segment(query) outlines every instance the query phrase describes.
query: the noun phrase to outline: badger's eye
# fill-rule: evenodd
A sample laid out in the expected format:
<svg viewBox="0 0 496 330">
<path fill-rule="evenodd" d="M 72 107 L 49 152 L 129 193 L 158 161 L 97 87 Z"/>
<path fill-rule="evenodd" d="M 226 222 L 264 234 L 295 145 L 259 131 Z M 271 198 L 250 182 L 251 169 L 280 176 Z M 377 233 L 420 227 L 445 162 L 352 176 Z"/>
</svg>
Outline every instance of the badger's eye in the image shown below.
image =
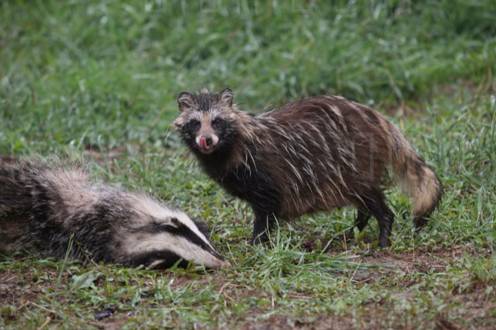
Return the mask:
<svg viewBox="0 0 496 330">
<path fill-rule="evenodd" d="M 217 117 L 212 120 L 212 126 L 217 127 L 217 128 L 222 126 L 224 122 L 224 120 L 220 118 Z"/>
<path fill-rule="evenodd" d="M 170 220 L 173 225 L 178 226 L 182 223 L 175 217 L 172 217 Z"/>
</svg>

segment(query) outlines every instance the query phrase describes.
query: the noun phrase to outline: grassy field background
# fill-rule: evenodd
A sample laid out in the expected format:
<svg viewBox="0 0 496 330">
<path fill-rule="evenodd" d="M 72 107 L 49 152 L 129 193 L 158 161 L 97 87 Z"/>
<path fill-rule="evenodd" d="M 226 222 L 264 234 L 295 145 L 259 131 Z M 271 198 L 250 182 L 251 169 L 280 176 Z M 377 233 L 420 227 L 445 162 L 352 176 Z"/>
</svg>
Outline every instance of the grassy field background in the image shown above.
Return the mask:
<svg viewBox="0 0 496 330">
<path fill-rule="evenodd" d="M 159 272 L 102 265 L 6 256 L 0 259 L 0 328 L 240 328 L 247 329 L 292 328 L 386 328 L 491 329 L 496 323 L 496 260 L 494 254 L 496 235 L 496 2 L 491 0 L 389 1 L 301 1 L 44 1 L 0 1 L 0 156 L 58 158 L 83 162 L 97 178 L 151 193 L 210 223 L 214 243 L 233 265 L 230 269 L 206 273 L 194 269 Z M 345 209 L 326 214 L 308 216 L 280 227 L 274 236 L 272 249 L 248 246 L 252 215 L 247 205 L 225 194 L 202 173 L 169 125 L 176 115 L 175 97 L 181 90 L 196 90 L 205 86 L 212 89 L 233 88 L 239 106 L 254 113 L 297 97 L 326 93 L 339 94 L 377 108 L 400 127 L 438 173 L 445 186 L 445 196 L 427 229 L 420 236 L 413 236 L 407 200 L 394 188 L 387 193 L 396 214 L 392 247 L 381 251 L 376 246 L 377 229 L 374 222 L 356 242 L 346 245 L 336 239 L 353 223 L 354 211 Z M 95 314 L 108 311 L 111 316 L 97 321 Z M 321 252 L 330 243 L 330 253 Z"/>
</svg>

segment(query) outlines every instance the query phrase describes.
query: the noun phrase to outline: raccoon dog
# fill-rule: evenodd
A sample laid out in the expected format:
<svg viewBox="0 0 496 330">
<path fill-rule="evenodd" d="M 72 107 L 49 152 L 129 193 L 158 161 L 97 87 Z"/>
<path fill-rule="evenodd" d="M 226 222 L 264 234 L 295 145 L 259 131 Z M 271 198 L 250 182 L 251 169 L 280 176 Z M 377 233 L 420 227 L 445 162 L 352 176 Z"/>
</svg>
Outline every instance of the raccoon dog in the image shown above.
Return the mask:
<svg viewBox="0 0 496 330">
<path fill-rule="evenodd" d="M 390 170 L 412 201 L 415 227 L 420 228 L 426 224 L 427 218 L 437 205 L 442 193 L 441 184 L 433 170 L 427 165 L 397 128 L 377 112 L 365 106 L 338 96 L 323 96 L 311 97 L 289 103 L 277 109 L 254 116 L 239 110 L 233 101 L 232 90 L 226 89 L 219 93 L 210 93 L 206 89 L 196 94 L 182 91 L 177 98 L 180 114 L 174 123 L 184 141 L 198 159 L 204 171 L 228 192 L 248 202 L 251 206 L 255 216 L 252 241 L 266 240 L 268 232 L 277 219 L 291 219 L 305 214 L 352 205 L 358 209 L 355 225 L 361 230 L 366 226 L 370 217 L 374 216 L 378 221 L 380 231 L 378 244 L 382 247 L 388 246 L 394 217 L 386 202 L 383 189 L 386 172 Z"/>
<path fill-rule="evenodd" d="M 90 258 L 97 262 L 101 261 L 131 266 L 142 265 L 149 268 L 167 268 L 176 263 L 184 267 L 188 261 L 211 268 L 216 268 L 229 265 L 215 250 L 206 236 L 206 226 L 200 222 L 195 223 L 182 211 L 169 208 L 161 202 L 146 195 L 128 192 L 108 185 L 91 183 L 85 172 L 78 168 L 49 167 L 28 162 L 16 162 L 8 163 L 0 161 L 0 252 L 6 253 L 14 251 L 24 250 L 50 257 L 63 258 L 67 255 L 72 258 L 83 259 Z"/>
</svg>

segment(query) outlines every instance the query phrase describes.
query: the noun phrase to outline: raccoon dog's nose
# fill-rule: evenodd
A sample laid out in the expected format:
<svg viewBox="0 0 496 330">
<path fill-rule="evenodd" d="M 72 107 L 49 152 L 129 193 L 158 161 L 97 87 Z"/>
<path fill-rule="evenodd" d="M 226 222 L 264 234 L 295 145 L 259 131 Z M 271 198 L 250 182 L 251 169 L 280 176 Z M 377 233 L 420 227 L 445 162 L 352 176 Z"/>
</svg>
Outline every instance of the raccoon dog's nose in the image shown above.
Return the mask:
<svg viewBox="0 0 496 330">
<path fill-rule="evenodd" d="M 217 142 L 218 144 L 219 138 L 215 135 L 200 135 L 196 140 L 198 146 L 203 150 L 209 150 L 216 146 Z"/>
</svg>

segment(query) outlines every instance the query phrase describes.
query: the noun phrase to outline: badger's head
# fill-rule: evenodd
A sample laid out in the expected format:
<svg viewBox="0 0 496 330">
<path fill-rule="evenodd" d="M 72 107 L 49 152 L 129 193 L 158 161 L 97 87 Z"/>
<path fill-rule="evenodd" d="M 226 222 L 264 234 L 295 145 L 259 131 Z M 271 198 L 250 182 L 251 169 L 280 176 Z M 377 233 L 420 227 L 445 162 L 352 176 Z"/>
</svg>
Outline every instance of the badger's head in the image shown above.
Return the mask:
<svg viewBox="0 0 496 330">
<path fill-rule="evenodd" d="M 200 93 L 196 94 L 185 92 L 180 93 L 177 98 L 180 114 L 174 122 L 175 127 L 178 129 L 184 141 L 194 152 L 207 155 L 226 149 L 232 145 L 236 132 L 236 115 L 235 106 L 233 102 L 233 92 L 229 89 L 225 89 L 219 93 L 211 93 L 204 88 Z"/>
<path fill-rule="evenodd" d="M 180 267 L 184 267 L 190 262 L 210 268 L 219 268 L 231 265 L 222 256 L 217 253 L 208 238 L 207 225 L 198 220 L 192 220 L 182 211 L 170 209 L 150 198 L 133 198 L 132 203 L 136 216 L 122 235 L 120 248 L 125 251 L 125 263 L 135 266 L 143 265 L 148 268 L 167 268 L 177 263 Z"/>
</svg>

